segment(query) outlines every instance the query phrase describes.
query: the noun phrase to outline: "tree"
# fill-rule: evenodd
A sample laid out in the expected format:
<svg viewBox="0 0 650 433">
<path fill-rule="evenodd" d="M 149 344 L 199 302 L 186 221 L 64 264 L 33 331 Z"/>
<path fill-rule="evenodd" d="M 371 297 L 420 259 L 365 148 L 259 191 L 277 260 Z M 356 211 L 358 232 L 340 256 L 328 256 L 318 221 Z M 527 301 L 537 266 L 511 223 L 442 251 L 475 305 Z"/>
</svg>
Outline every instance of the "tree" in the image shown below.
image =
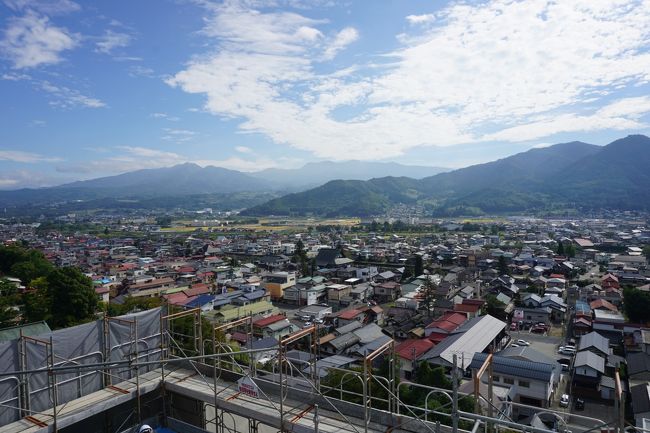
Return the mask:
<svg viewBox="0 0 650 433">
<path fill-rule="evenodd" d="M 650 263 L 650 245 L 645 245 L 642 250 L 643 255 L 646 257 L 646 261 Z"/>
<path fill-rule="evenodd" d="M 50 321 L 51 301 L 48 290 L 48 283 L 46 277 L 40 277 L 32 281 L 31 286 L 31 290 L 27 292 L 23 295 L 24 317 L 26 322 L 31 323 L 41 321 Z"/>
<path fill-rule="evenodd" d="M 563 256 L 565 253 L 564 245 L 562 241 L 560 241 L 558 242 L 557 253 L 558 255 Z"/>
<path fill-rule="evenodd" d="M 81 273 L 80 269 L 69 267 L 56 269 L 47 276 L 48 291 L 51 302 L 50 315 L 51 313 L 50 326 L 57 328 L 70 326 L 92 320 L 95 316 L 96 309 L 98 304 L 98 298 L 93 287 L 92 280 Z"/>
<path fill-rule="evenodd" d="M 15 307 L 10 297 L 0 296 L 0 328 L 9 327 L 15 325 L 18 316 L 18 312 Z"/>
<path fill-rule="evenodd" d="M 650 322 L 650 293 L 639 290 L 631 287 L 628 287 L 623 290 L 624 300 L 624 308 L 630 322 L 644 324 Z"/>
<path fill-rule="evenodd" d="M 423 261 L 422 256 L 418 255 L 414 255 L 414 276 L 417 277 L 423 274 L 424 272 Z"/>
<path fill-rule="evenodd" d="M 492 294 L 487 294 L 485 297 L 486 302 L 485 305 L 485 309 L 486 313 L 497 318 L 501 319 L 505 319 L 505 311 L 504 313 L 505 304 L 498 300 L 496 296 Z"/>
<path fill-rule="evenodd" d="M 427 276 L 427 277 L 421 289 L 422 299 L 422 305 L 426 308 L 427 312 L 427 316 L 430 317 L 432 313 L 432 308 L 435 303 L 435 298 L 437 287 L 431 276 Z"/>
<path fill-rule="evenodd" d="M 502 275 L 510 275 L 510 270 L 506 262 L 506 260 L 504 256 L 499 256 L 498 261 L 498 266 L 499 274 Z"/>
</svg>

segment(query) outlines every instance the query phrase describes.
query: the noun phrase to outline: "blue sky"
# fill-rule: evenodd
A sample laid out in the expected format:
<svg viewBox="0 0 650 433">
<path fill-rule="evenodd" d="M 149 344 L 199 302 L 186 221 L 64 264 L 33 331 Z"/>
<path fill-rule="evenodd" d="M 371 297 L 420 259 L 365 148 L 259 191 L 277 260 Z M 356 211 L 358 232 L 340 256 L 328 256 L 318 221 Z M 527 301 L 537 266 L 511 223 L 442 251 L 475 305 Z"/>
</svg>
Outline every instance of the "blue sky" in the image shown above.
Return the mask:
<svg viewBox="0 0 650 433">
<path fill-rule="evenodd" d="M 410 164 L 456 167 L 492 160 L 535 147 L 575 140 L 604 144 L 630 133 L 650 134 L 650 0 L 499 0 L 474 2 L 396 1 L 243 0 L 239 1 L 141 0 L 137 1 L 5 0 L 0 7 L 0 189 L 42 186 L 189 161 L 252 172 L 271 167 L 298 167 L 309 161 L 353 159 L 395 161 Z"/>
</svg>

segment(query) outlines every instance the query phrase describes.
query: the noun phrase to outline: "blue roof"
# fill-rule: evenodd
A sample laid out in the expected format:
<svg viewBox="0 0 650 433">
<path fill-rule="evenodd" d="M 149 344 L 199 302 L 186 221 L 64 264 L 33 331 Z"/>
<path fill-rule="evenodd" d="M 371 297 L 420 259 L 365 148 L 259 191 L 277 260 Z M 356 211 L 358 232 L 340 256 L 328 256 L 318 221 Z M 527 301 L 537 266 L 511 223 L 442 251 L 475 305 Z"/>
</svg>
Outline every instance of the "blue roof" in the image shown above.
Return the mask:
<svg viewBox="0 0 650 433">
<path fill-rule="evenodd" d="M 185 304 L 184 305 L 188 307 L 199 307 L 204 305 L 214 300 L 214 295 L 208 294 L 204 294 L 196 297 Z"/>
<path fill-rule="evenodd" d="M 539 362 L 527 361 L 494 355 L 492 366 L 494 374 L 502 374 L 512 376 L 544 381 L 550 381 L 554 369 L 554 365 Z M 470 365 L 470 369 L 479 369 L 489 354 L 476 352 Z"/>
</svg>

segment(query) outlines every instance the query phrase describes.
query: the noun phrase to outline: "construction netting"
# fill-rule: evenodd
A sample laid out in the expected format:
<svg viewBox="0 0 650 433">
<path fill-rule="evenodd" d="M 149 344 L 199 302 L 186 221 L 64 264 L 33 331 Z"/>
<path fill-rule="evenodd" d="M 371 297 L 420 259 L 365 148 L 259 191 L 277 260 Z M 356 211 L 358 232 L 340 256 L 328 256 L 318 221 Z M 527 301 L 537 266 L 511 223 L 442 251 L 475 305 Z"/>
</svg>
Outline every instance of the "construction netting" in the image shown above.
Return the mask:
<svg viewBox="0 0 650 433">
<path fill-rule="evenodd" d="M 154 361 L 160 359 L 161 336 L 160 331 L 161 309 L 159 308 L 113 318 L 108 318 L 35 336 L 22 336 L 17 339 L 0 343 L 0 387 L 0 426 L 16 421 L 32 413 L 45 411 L 56 404 L 60 405 L 100 390 L 106 386 L 132 379 L 137 372 L 127 364 L 112 366 L 101 364 L 117 361 Z M 81 366 L 86 365 L 82 370 L 74 368 L 50 374 L 51 368 Z M 141 374 L 155 367 L 140 367 Z M 98 364 L 90 369 L 87 364 Z"/>
</svg>

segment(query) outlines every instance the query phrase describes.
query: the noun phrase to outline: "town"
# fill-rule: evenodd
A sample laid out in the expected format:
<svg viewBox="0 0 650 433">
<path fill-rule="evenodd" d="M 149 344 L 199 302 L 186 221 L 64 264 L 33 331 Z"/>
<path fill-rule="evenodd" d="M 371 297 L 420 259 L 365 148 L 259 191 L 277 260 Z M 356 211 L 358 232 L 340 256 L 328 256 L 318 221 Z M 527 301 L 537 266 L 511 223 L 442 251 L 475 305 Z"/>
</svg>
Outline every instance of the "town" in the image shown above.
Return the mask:
<svg viewBox="0 0 650 433">
<path fill-rule="evenodd" d="M 260 374 L 276 372 L 279 342 L 304 330 L 314 330 L 316 373 L 322 383 L 341 390 L 340 399 L 355 402 L 355 388 L 344 388 L 339 371 L 362 369 L 367 355 L 390 345 L 393 351 L 396 381 L 449 389 L 474 398 L 464 402 L 470 411 L 496 413 L 502 418 L 533 427 L 576 432 L 594 429 L 593 419 L 648 429 L 650 422 L 650 222 L 647 216 L 621 213 L 605 218 L 565 218 L 547 219 L 528 217 L 413 221 L 406 223 L 394 219 L 359 221 L 279 221 L 255 226 L 217 223 L 209 214 L 201 219 L 180 221 L 149 216 L 122 216 L 81 223 L 75 215 L 59 218 L 60 225 L 7 221 L 0 227 L 2 243 L 2 343 L 23 336 L 45 335 L 54 330 L 105 317 L 163 307 L 169 312 L 198 314 L 202 324 L 227 330 L 223 337 L 231 351 L 253 350 L 246 362 Z M 46 297 L 39 259 L 58 269 L 79 269 L 80 278 L 96 295 L 85 318 L 79 305 L 71 320 L 62 320 L 65 304 L 55 314 L 36 300 Z M 298 363 L 310 359 L 310 345 L 291 347 L 286 359 Z M 414 391 L 404 396 L 405 406 L 415 408 L 432 404 Z M 379 376 L 388 355 L 372 364 Z M 437 421 L 449 425 L 452 417 L 437 415 Z M 245 383 L 246 395 L 258 392 Z M 450 406 L 438 412 L 452 413 Z"/>
</svg>

